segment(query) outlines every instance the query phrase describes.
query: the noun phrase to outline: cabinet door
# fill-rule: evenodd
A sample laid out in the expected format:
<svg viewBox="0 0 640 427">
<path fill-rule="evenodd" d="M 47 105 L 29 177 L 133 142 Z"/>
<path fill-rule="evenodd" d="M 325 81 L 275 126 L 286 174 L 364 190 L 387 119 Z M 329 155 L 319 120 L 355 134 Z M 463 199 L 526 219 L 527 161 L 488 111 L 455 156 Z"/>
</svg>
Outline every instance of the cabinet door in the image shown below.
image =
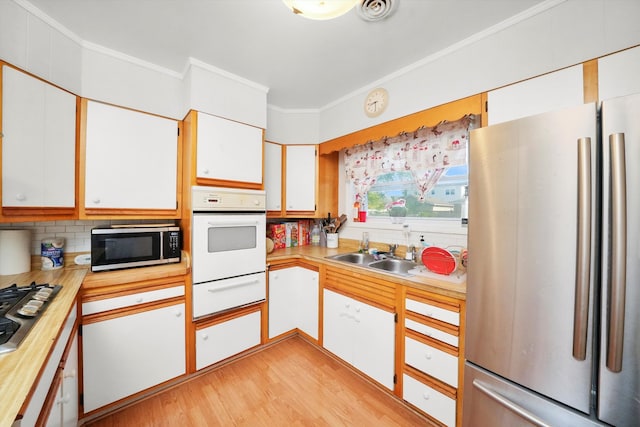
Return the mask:
<svg viewBox="0 0 640 427">
<path fill-rule="evenodd" d="M 266 195 L 266 211 L 276 211 L 280 212 L 282 208 L 282 145 L 266 142 L 265 143 L 265 166 L 264 180 Z"/>
<path fill-rule="evenodd" d="M 258 184 L 262 184 L 263 166 L 263 134 L 262 129 L 203 113 L 198 112 L 197 129 L 197 177 Z"/>
<path fill-rule="evenodd" d="M 353 300 L 351 309 L 356 326 L 354 340 L 353 338 L 354 351 L 353 365 L 366 374 L 389 389 L 393 391 L 394 385 L 395 326 L 394 313 L 388 312 L 364 303 Z"/>
<path fill-rule="evenodd" d="M 269 337 L 270 339 L 296 328 L 296 322 L 295 315 L 297 302 L 295 292 L 296 272 L 296 268 L 288 268 L 269 272 Z"/>
<path fill-rule="evenodd" d="M 196 331 L 196 369 L 198 370 L 239 353 L 252 347 L 259 345 L 261 341 L 261 314 L 259 310 L 255 312 L 204 328 Z"/>
<path fill-rule="evenodd" d="M 72 344 L 70 350 L 63 368 L 63 373 L 61 394 L 62 410 L 62 427 L 76 427 L 78 424 L 79 402 L 79 386 L 78 371 L 79 367 L 78 360 L 78 338 L 76 332 L 72 339 Z"/>
<path fill-rule="evenodd" d="M 10 67 L 2 66 L 2 130 L 4 135 L 2 145 L 2 206 L 13 207 L 75 207 L 76 97 L 71 94 Z"/>
<path fill-rule="evenodd" d="M 286 170 L 285 174 L 286 188 L 285 194 L 287 211 L 315 211 L 316 199 L 315 188 L 316 190 L 316 145 L 301 145 L 299 146 L 286 146 Z"/>
<path fill-rule="evenodd" d="M 495 90 L 488 93 L 488 103 L 489 107 L 488 120 L 489 125 L 500 123 L 550 111 L 584 104 L 583 87 L 583 65 L 577 65 Z"/>
<path fill-rule="evenodd" d="M 348 363 L 353 363 L 353 350 L 354 322 L 350 321 L 350 310 L 353 300 L 347 297 L 325 289 L 323 293 L 324 297 L 323 316 L 323 346 L 328 350 Z"/>
<path fill-rule="evenodd" d="M 297 323 L 297 327 L 306 334 L 317 340 L 318 338 L 318 332 L 319 288 L 319 273 L 315 271 L 300 267 L 296 267 L 298 271 L 297 281 L 294 286 L 296 291 L 297 300 L 295 307 L 297 312 L 296 317 Z"/>
<path fill-rule="evenodd" d="M 178 123 L 174 120 L 95 102 L 88 101 L 87 105 L 86 136 L 85 195 L 84 205 L 88 208 L 163 209 L 175 210 L 177 202 L 177 181 Z"/>
<path fill-rule="evenodd" d="M 86 413 L 181 375 L 185 373 L 185 336 L 184 303 L 174 305 L 83 325 L 83 364 L 84 412 Z"/>
</svg>

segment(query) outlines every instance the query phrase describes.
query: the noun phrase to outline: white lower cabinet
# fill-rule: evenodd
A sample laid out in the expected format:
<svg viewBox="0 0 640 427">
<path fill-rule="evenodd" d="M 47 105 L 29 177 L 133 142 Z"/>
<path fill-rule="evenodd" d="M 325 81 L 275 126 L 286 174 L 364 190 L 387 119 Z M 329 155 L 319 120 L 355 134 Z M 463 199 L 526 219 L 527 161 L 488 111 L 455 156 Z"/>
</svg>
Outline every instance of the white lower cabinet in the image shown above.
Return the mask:
<svg viewBox="0 0 640 427">
<path fill-rule="evenodd" d="M 441 298 L 415 289 L 407 290 L 405 301 L 404 339 L 404 373 L 402 379 L 402 392 L 403 399 L 427 414 L 431 418 L 447 426 L 455 426 L 458 412 L 458 392 L 460 356 L 459 344 L 463 338 L 461 331 L 462 304 L 459 300 Z"/>
<path fill-rule="evenodd" d="M 55 390 L 51 410 L 45 424 L 48 427 L 76 427 L 78 424 L 79 394 L 78 373 L 78 351 L 77 332 L 73 337 L 69 353 L 64 366 L 60 368 L 58 373 L 59 377 L 58 385 Z"/>
<path fill-rule="evenodd" d="M 314 339 L 318 339 L 319 273 L 313 270 L 297 266 L 271 271 L 269 273 L 269 331 L 268 335 L 270 339 L 293 330 L 297 328 Z"/>
<path fill-rule="evenodd" d="M 185 303 L 180 303 L 131 314 L 126 314 L 113 318 L 107 318 L 83 325 L 83 364 L 84 412 L 87 413 L 184 374 L 186 370 L 185 353 Z"/>
<path fill-rule="evenodd" d="M 196 369 L 198 370 L 232 356 L 257 345 L 261 344 L 261 311 L 256 311 L 226 321 L 201 328 L 196 331 Z"/>
<path fill-rule="evenodd" d="M 69 313 L 59 337 L 42 372 L 39 380 L 26 408 L 19 419 L 14 422 L 12 427 L 29 427 L 41 424 L 49 426 L 76 426 L 78 419 L 78 362 L 77 331 L 74 331 L 77 317 L 77 309 L 75 304 Z M 68 344 L 70 347 L 65 361 L 64 357 L 65 348 Z M 47 419 L 43 419 L 45 412 L 49 411 Z M 51 396 L 52 392 L 56 396 Z"/>
<path fill-rule="evenodd" d="M 324 301 L 323 346 L 330 351 L 390 390 L 394 389 L 395 314 L 370 305 L 338 293 L 324 289 Z"/>
<path fill-rule="evenodd" d="M 408 375 L 403 374 L 403 393 L 404 399 L 447 426 L 451 427 L 455 426 L 456 414 L 456 401 L 421 382 L 414 379 Z"/>
<path fill-rule="evenodd" d="M 457 357 L 436 348 L 420 342 L 411 338 L 405 337 L 405 363 L 452 386 L 457 388 L 458 384 L 458 359 Z"/>
</svg>

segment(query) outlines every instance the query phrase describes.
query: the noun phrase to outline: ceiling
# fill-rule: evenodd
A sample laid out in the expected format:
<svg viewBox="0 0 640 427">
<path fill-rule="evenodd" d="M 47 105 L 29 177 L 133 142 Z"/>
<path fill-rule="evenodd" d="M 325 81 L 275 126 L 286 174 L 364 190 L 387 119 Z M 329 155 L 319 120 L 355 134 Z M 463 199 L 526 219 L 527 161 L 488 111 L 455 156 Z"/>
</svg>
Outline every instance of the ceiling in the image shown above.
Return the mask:
<svg viewBox="0 0 640 427">
<path fill-rule="evenodd" d="M 27 0 L 33 5 L 84 41 L 117 51 L 181 74 L 191 57 L 269 88 L 268 104 L 285 109 L 319 109 L 357 90 L 384 80 L 388 75 L 449 47 L 544 2 L 540 0 L 392 0 L 396 3 L 394 13 L 381 21 L 369 22 L 362 19 L 355 9 L 331 21 L 314 21 L 292 14 L 280 0 Z"/>
</svg>

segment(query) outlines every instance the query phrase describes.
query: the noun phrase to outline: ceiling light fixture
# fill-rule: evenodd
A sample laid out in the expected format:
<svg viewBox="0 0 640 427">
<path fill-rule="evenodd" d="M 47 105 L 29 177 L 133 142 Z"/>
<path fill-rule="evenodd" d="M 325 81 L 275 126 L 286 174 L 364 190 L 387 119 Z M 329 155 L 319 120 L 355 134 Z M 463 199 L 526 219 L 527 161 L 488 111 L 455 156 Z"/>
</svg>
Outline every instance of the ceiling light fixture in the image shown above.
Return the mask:
<svg viewBox="0 0 640 427">
<path fill-rule="evenodd" d="M 327 20 L 335 18 L 345 14 L 362 0 L 283 0 L 284 3 L 294 14 L 302 16 L 309 19 L 320 20 Z"/>
</svg>

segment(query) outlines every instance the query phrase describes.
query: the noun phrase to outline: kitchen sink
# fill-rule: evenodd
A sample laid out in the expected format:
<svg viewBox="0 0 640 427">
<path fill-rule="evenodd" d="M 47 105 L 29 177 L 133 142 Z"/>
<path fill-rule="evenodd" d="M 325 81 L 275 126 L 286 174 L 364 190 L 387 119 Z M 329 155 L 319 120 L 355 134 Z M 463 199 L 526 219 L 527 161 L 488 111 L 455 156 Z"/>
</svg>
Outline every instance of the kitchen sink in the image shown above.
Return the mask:
<svg viewBox="0 0 640 427">
<path fill-rule="evenodd" d="M 362 265 L 366 265 L 376 260 L 373 255 L 364 253 L 354 252 L 356 253 L 348 253 L 330 256 L 328 258 L 333 260 L 345 262 Z"/>
<path fill-rule="evenodd" d="M 336 255 L 326 257 L 333 260 L 354 264 L 361 266 L 394 274 L 409 276 L 408 271 L 418 266 L 418 264 L 412 261 L 395 258 L 377 258 L 373 255 L 364 253 L 355 252 L 353 253 L 347 253 Z"/>
<path fill-rule="evenodd" d="M 412 261 L 402 259 L 389 258 L 376 261 L 372 262 L 368 264 L 369 267 L 377 269 L 386 271 L 391 273 L 403 275 L 410 275 L 408 271 L 417 267 L 419 265 Z"/>
</svg>

